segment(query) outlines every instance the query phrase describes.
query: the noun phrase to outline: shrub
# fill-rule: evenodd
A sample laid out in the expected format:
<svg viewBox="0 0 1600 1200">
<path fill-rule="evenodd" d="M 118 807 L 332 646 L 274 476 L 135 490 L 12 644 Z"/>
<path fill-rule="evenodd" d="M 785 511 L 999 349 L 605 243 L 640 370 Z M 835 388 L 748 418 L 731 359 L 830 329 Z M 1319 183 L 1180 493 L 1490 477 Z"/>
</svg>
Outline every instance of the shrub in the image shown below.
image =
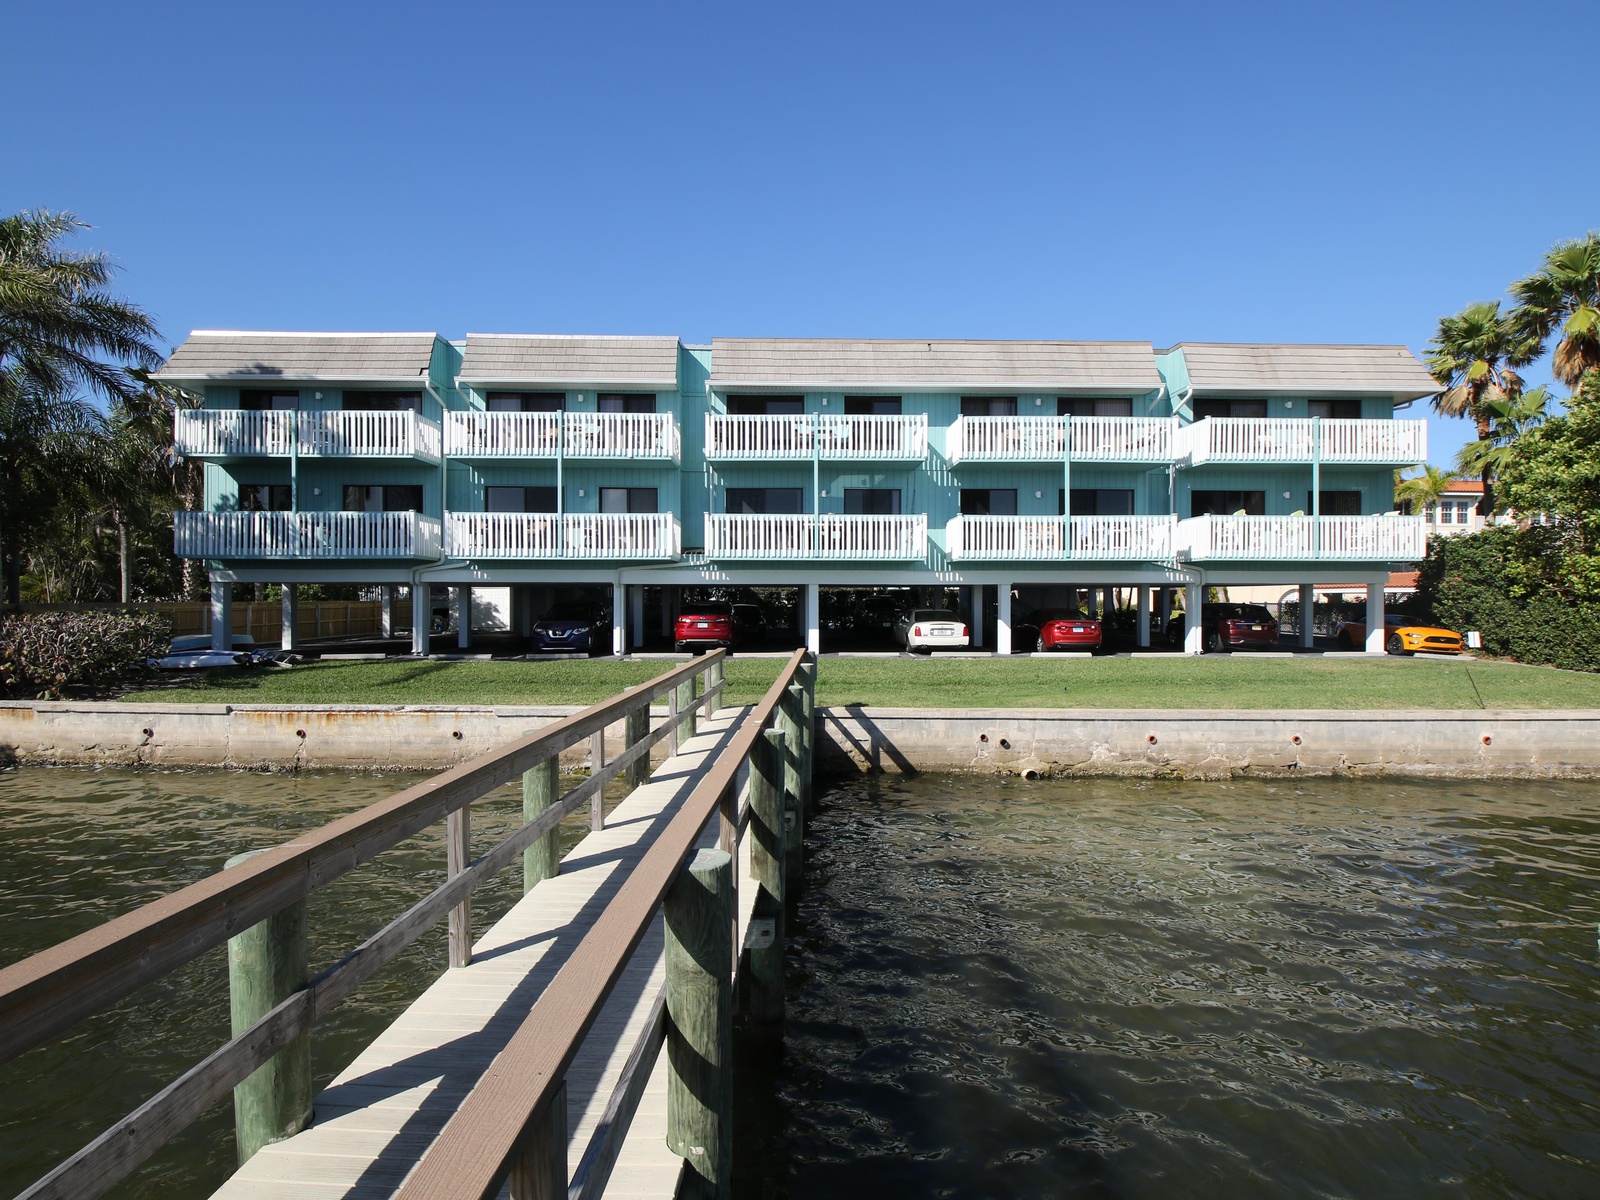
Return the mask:
<svg viewBox="0 0 1600 1200">
<path fill-rule="evenodd" d="M 141 667 L 145 659 L 165 652 L 171 641 L 172 621 L 165 613 L 102 611 L 88 612 L 49 612 L 6 615 L 0 626 L 0 686 L 9 696 L 27 698 L 60 698 L 68 694 L 97 689 Z"/>
</svg>

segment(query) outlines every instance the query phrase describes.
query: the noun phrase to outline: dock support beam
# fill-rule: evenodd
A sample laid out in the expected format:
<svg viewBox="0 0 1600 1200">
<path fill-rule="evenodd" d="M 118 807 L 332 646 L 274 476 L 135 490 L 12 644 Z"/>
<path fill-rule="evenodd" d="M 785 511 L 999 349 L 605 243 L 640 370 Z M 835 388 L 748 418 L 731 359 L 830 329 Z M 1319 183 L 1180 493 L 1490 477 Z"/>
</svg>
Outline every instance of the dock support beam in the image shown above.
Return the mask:
<svg viewBox="0 0 1600 1200">
<path fill-rule="evenodd" d="M 668 1147 L 688 1163 L 677 1194 L 681 1199 L 724 1198 L 731 1195 L 732 1137 L 732 859 L 724 850 L 699 850 L 668 891 L 664 903 L 666 933 L 668 1097 Z"/>
<path fill-rule="evenodd" d="M 559 795 L 559 760 L 553 755 L 523 774 L 523 823 L 534 820 L 555 804 Z M 560 855 L 557 829 L 553 829 L 523 851 L 524 894 L 542 880 L 554 877 L 559 873 Z"/>
<path fill-rule="evenodd" d="M 235 1037 L 308 983 L 306 902 L 303 898 L 228 940 L 228 955 L 232 1028 Z M 309 1032 L 287 1043 L 281 1051 L 233 1089 L 238 1159 L 241 1165 L 264 1147 L 298 1133 L 309 1125 L 312 1114 L 310 1039 Z M 224 868 L 238 865 L 262 851 L 257 851 L 230 857 Z"/>
</svg>

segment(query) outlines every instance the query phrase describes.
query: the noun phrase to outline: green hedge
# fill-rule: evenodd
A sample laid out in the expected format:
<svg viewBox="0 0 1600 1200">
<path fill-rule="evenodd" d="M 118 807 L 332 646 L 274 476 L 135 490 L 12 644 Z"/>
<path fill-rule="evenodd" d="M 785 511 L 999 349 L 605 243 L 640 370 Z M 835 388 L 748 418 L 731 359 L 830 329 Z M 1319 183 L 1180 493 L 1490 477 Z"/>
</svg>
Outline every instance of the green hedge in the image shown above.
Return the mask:
<svg viewBox="0 0 1600 1200">
<path fill-rule="evenodd" d="M 144 659 L 165 653 L 172 640 L 172 619 L 164 613 L 103 611 L 89 612 L 50 612 L 7 615 L 0 624 L 0 687 L 8 696 L 20 698 L 56 698 L 96 690 L 141 671 Z"/>
<path fill-rule="evenodd" d="M 1600 671 L 1600 604 L 1568 600 L 1551 587 L 1545 570 L 1549 539 L 1536 530 L 1521 530 L 1511 526 L 1492 526 L 1477 534 L 1432 538 L 1419 583 L 1415 614 L 1456 630 L 1479 630 L 1486 653 L 1523 662 L 1586 671 Z"/>
</svg>

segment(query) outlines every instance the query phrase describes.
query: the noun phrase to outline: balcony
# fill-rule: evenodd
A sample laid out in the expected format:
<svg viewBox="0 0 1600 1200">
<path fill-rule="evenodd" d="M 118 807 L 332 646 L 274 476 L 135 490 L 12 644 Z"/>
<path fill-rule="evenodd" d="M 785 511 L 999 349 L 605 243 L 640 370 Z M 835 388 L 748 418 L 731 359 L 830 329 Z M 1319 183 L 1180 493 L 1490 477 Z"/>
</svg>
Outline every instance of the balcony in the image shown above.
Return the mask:
<svg viewBox="0 0 1600 1200">
<path fill-rule="evenodd" d="M 1212 516 L 1189 518 L 1177 523 L 1177 557 L 1194 561 L 1264 561 L 1321 560 L 1391 562 L 1417 561 L 1425 555 L 1426 529 L 1421 516 Z"/>
<path fill-rule="evenodd" d="M 441 529 L 439 520 L 412 512 L 175 512 L 174 517 L 174 549 L 178 557 L 204 559 L 430 559 L 440 557 Z"/>
<path fill-rule="evenodd" d="M 952 561 L 1058 562 L 1063 561 L 1165 561 L 1173 557 L 1175 517 L 1168 515 L 1148 516 L 1083 516 L 1079 517 L 985 516 L 958 516 L 946 525 L 946 553 Z"/>
<path fill-rule="evenodd" d="M 826 461 L 919 462 L 926 457 L 928 424 L 926 414 L 877 416 L 863 415 L 799 414 L 774 416 L 747 416 L 707 414 L 705 430 L 706 459 L 716 461 L 810 461 L 814 456 Z"/>
<path fill-rule="evenodd" d="M 927 520 L 925 515 L 777 515 L 707 514 L 705 528 L 706 554 L 709 559 L 799 559 L 841 561 L 921 561 L 927 557 Z"/>
<path fill-rule="evenodd" d="M 946 452 L 950 462 L 1060 462 L 1070 454 L 1071 461 L 1119 463 L 1171 462 L 1176 418 L 1043 416 L 1039 417 L 961 417 L 950 427 Z"/>
<path fill-rule="evenodd" d="M 681 553 L 680 523 L 669 514 L 555 513 L 506 513 L 446 512 L 445 541 L 449 556 L 470 559 L 676 559 Z"/>
<path fill-rule="evenodd" d="M 177 453 L 186 457 L 223 459 L 232 458 L 278 456 L 415 458 L 435 463 L 441 461 L 441 427 L 414 412 L 339 410 L 302 412 L 242 410 L 182 410 L 174 414 L 174 443 Z"/>
<path fill-rule="evenodd" d="M 681 445 L 677 424 L 672 414 L 517 412 L 450 412 L 445 415 L 444 444 L 447 455 L 463 458 L 551 458 L 563 456 L 570 458 L 680 461 Z"/>
<path fill-rule="evenodd" d="M 1426 422 L 1422 420 L 1379 419 L 1373 420 L 1337 419 L 1207 418 L 1178 429 L 1174 445 L 1176 461 L 1182 466 L 1197 466 L 1209 463 L 1308 463 L 1405 466 L 1423 462 L 1427 455 Z"/>
</svg>

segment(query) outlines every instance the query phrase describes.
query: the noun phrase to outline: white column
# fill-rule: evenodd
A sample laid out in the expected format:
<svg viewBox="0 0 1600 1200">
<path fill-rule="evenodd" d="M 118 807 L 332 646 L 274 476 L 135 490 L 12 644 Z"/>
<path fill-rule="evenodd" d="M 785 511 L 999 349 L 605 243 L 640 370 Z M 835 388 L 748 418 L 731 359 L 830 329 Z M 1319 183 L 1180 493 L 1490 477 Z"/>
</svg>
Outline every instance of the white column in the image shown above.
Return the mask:
<svg viewBox="0 0 1600 1200">
<path fill-rule="evenodd" d="M 1141 585 L 1137 589 L 1138 613 L 1136 631 L 1136 645 L 1140 648 L 1148 648 L 1151 643 L 1150 627 L 1151 621 L 1151 588 Z"/>
<path fill-rule="evenodd" d="M 1386 637 L 1384 602 L 1384 582 L 1369 582 L 1367 586 L 1366 621 L 1367 629 L 1365 650 L 1369 654 L 1384 654 Z"/>
<path fill-rule="evenodd" d="M 1012 603 L 1011 586 L 1009 582 L 1004 582 L 999 585 L 996 648 L 996 654 L 1009 656 L 1012 652 Z"/>
<path fill-rule="evenodd" d="M 469 649 L 472 621 L 472 588 L 464 585 L 455 589 L 458 610 L 457 629 L 458 649 Z"/>
<path fill-rule="evenodd" d="M 984 586 L 978 585 L 967 589 L 969 614 L 971 627 L 971 644 L 974 649 L 983 649 L 984 617 Z"/>
<path fill-rule="evenodd" d="M 394 616 L 395 586 L 386 584 L 381 587 L 381 636 L 385 639 L 392 638 L 394 625 Z"/>
<path fill-rule="evenodd" d="M 619 582 L 614 585 L 612 603 L 612 653 L 619 658 L 627 652 L 626 599 L 626 587 Z"/>
<path fill-rule="evenodd" d="M 820 653 L 820 585 L 813 583 L 804 584 L 803 597 L 803 609 L 806 626 L 806 647 L 814 654 Z"/>
<path fill-rule="evenodd" d="M 211 584 L 211 598 L 210 602 L 212 649 L 224 651 L 232 648 L 232 583 L 222 583 L 213 578 Z"/>
<path fill-rule="evenodd" d="M 643 586 L 634 585 L 628 588 L 629 613 L 632 629 L 632 644 L 634 649 L 642 649 L 644 641 L 645 607 L 645 590 Z"/>
<path fill-rule="evenodd" d="M 1309 649 L 1313 647 L 1314 633 L 1313 621 L 1315 596 L 1315 585 L 1307 583 L 1298 586 L 1300 614 L 1300 644 L 1302 648 Z"/>
<path fill-rule="evenodd" d="M 299 649 L 298 630 L 298 597 L 296 584 L 284 583 L 281 587 L 281 632 L 280 647 L 286 651 Z"/>
<path fill-rule="evenodd" d="M 424 584 L 418 585 L 414 584 L 411 589 L 411 611 L 412 653 L 418 656 L 426 656 L 429 652 L 432 614 L 430 585 Z"/>
<path fill-rule="evenodd" d="M 1185 654 L 1198 655 L 1204 652 L 1204 631 L 1201 623 L 1204 589 L 1203 585 L 1197 582 L 1186 585 L 1186 616 L 1184 642 Z"/>
</svg>

